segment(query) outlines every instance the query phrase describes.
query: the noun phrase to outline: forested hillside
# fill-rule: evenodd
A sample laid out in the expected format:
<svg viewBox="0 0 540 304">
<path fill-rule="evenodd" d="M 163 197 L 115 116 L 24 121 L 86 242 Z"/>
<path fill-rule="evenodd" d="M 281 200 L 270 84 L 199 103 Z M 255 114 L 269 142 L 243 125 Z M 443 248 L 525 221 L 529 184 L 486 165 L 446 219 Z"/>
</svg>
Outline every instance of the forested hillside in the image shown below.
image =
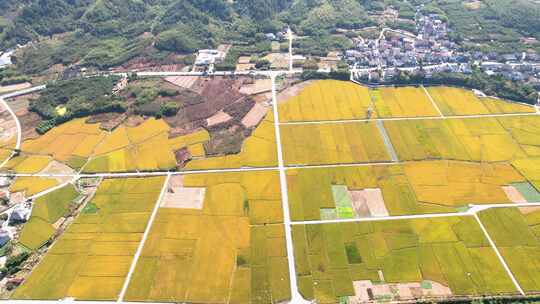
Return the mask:
<svg viewBox="0 0 540 304">
<path fill-rule="evenodd" d="M 471 5 L 459 0 L 374 0 L 237 0 L 233 2 L 225 0 L 23 0 L 18 1 L 0 1 L 0 50 L 34 41 L 32 47 L 26 49 L 18 58 L 18 68 L 25 73 L 38 73 L 56 64 L 70 65 L 74 63 L 104 69 L 123 64 L 134 58 L 141 57 L 157 62 L 171 59 L 170 54 L 191 53 L 200 48 L 213 47 L 224 42 L 250 46 L 256 51 L 264 51 L 270 46 L 264 43 L 264 33 L 280 31 L 285 25 L 290 25 L 297 34 L 308 37 L 295 46 L 308 53 L 323 54 L 333 48 L 344 48 L 348 43 L 331 36 L 337 28 L 361 28 L 367 26 L 383 26 L 376 16 L 389 6 L 399 9 L 400 20 L 413 19 L 416 7 L 422 3 L 425 11 L 438 13 L 447 18 L 452 28 L 454 38 L 472 48 L 493 48 L 501 50 L 512 49 L 516 41 L 525 36 L 535 36 L 540 39 L 540 5 L 528 0 L 478 0 Z M 399 27 L 400 23 L 386 25 Z"/>
</svg>

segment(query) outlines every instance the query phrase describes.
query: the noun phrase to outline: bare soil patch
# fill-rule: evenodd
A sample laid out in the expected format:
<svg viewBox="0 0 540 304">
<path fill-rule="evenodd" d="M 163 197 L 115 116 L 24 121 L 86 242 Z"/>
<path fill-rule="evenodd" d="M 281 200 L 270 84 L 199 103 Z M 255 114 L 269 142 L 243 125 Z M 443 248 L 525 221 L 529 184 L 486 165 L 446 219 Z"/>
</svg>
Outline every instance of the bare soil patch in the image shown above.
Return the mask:
<svg viewBox="0 0 540 304">
<path fill-rule="evenodd" d="M 354 296 L 349 297 L 349 303 L 362 303 L 373 302 L 378 299 L 401 300 L 412 300 L 422 298 L 428 298 L 432 297 L 441 298 L 446 298 L 452 296 L 451 289 L 435 281 L 424 281 L 423 284 L 418 282 L 400 283 L 374 284 L 368 280 L 364 280 L 360 281 L 353 281 L 353 285 L 355 292 Z"/>
<path fill-rule="evenodd" d="M 314 82 L 314 81 L 310 80 L 309 81 L 305 81 L 288 87 L 278 93 L 277 97 L 278 103 L 284 102 L 293 97 L 297 95 L 307 86 Z"/>
<path fill-rule="evenodd" d="M 380 189 L 376 188 L 377 189 L 369 189 L 357 190 L 349 191 L 353 202 L 353 208 L 358 216 L 363 217 L 380 217 L 389 215 L 388 211 L 385 206 L 384 200 Z"/>
<path fill-rule="evenodd" d="M 527 201 L 523 196 L 515 187 L 511 186 L 502 186 L 503 190 L 510 201 L 514 203 L 527 203 Z"/>
<path fill-rule="evenodd" d="M 172 176 L 167 187 L 167 191 L 159 207 L 166 208 L 195 209 L 202 209 L 206 190 L 205 188 L 191 187 L 183 187 L 183 176 Z"/>
<path fill-rule="evenodd" d="M 215 114 L 207 119 L 207 125 L 210 127 L 223 123 L 230 121 L 232 118 L 230 115 L 222 111 L 220 111 Z"/>
<path fill-rule="evenodd" d="M 127 119 L 127 115 L 124 113 L 102 113 L 100 114 L 94 115 L 89 117 L 86 121 L 88 123 L 100 123 L 100 128 L 106 130 L 110 131 L 114 129 Z"/>
<path fill-rule="evenodd" d="M 0 86 L 0 93 L 4 93 L 21 90 L 28 88 L 32 86 L 32 84 L 28 82 L 24 82 L 24 83 L 10 85 L 4 86 Z"/>
<path fill-rule="evenodd" d="M 198 79 L 200 77 L 196 76 L 173 76 L 164 78 L 164 80 L 176 86 L 181 88 L 190 89 L 193 85 Z"/>
<path fill-rule="evenodd" d="M 240 92 L 247 95 L 251 95 L 263 93 L 272 91 L 271 90 L 271 81 L 272 80 L 264 78 L 266 79 L 257 79 L 252 83 L 243 85 L 240 89 Z"/>
<path fill-rule="evenodd" d="M 225 129 L 218 129 L 210 131 L 210 140 L 204 144 L 206 155 L 210 156 L 230 154 L 240 153 L 244 140 L 250 135 L 250 131 L 245 129 L 240 125 L 233 125 Z"/>
<path fill-rule="evenodd" d="M 71 175 L 76 173 L 73 169 L 62 163 L 55 160 L 52 160 L 44 169 L 39 172 L 41 174 L 56 174 Z M 72 178 L 69 176 L 60 176 L 62 177 L 57 176 L 52 178 L 56 180 L 60 183 L 64 183 L 70 181 Z"/>
<path fill-rule="evenodd" d="M 241 121 L 243 125 L 247 128 L 251 128 L 257 126 L 265 116 L 268 110 L 268 107 L 266 107 L 258 103 L 256 103 Z"/>
</svg>

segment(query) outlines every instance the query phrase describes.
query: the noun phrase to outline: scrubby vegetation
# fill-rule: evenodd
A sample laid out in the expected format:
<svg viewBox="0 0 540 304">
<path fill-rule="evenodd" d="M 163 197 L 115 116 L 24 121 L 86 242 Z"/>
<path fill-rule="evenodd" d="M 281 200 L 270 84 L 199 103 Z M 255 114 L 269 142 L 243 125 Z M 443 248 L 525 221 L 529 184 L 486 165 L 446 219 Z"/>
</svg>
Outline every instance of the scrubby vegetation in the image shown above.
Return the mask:
<svg viewBox="0 0 540 304">
<path fill-rule="evenodd" d="M 40 115 L 44 120 L 37 128 L 37 132 L 44 133 L 53 127 L 61 123 L 69 120 L 75 117 L 81 117 L 99 113 L 110 112 L 122 112 L 126 110 L 123 100 L 115 96 L 111 93 L 114 86 L 119 79 L 116 77 L 94 77 L 94 78 L 60 81 L 50 84 L 39 98 L 31 102 L 30 109 Z M 61 115 L 57 109 L 58 106 L 66 108 L 66 112 Z"/>
</svg>

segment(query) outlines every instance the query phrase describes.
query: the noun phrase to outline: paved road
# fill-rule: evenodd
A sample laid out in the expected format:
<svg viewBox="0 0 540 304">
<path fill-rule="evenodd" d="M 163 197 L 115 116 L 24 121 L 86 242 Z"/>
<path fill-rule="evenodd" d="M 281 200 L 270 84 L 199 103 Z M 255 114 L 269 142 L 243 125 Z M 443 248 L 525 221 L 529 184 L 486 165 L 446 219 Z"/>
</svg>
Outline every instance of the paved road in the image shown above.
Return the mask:
<svg viewBox="0 0 540 304">
<path fill-rule="evenodd" d="M 125 279 L 122 289 L 119 294 L 117 302 L 123 303 L 124 299 L 126 293 L 132 276 L 136 268 L 137 263 L 139 259 L 147 239 L 160 206 L 166 192 L 167 188 L 171 175 L 170 173 L 166 178 L 163 185 L 159 196 L 156 202 L 145 230 L 141 240 L 138 245 L 137 250 L 134 256 L 128 273 Z"/>
<path fill-rule="evenodd" d="M 284 221 L 285 235 L 288 259 L 289 273 L 291 296 L 292 294 L 291 303 L 295 304 L 308 303 L 300 294 L 298 290 L 296 273 L 294 255 L 291 226 L 289 205 L 288 198 L 288 191 L 282 149 L 279 121 L 278 105 L 277 101 L 276 80 L 275 82 L 276 75 L 271 75 L 272 91 L 272 100 L 274 119 L 274 125 L 276 141 L 278 161 L 278 166 L 280 181 L 280 186 Z"/>
<path fill-rule="evenodd" d="M 8 111 L 16 122 L 17 132 L 17 139 L 15 149 L 20 149 L 22 136 L 22 130 L 20 122 L 18 118 L 14 112 L 5 100 L 5 99 L 19 96 L 42 90 L 46 88 L 46 85 L 37 86 L 21 90 L 0 96 L 0 102 Z M 4 167 L 5 165 L 16 153 L 14 150 L 9 157 L 0 164 L 0 168 Z"/>
<path fill-rule="evenodd" d="M 6 102 L 3 97 L 0 97 L 0 104 L 2 104 L 7 110 L 16 122 L 17 134 L 17 138 L 16 142 L 15 149 L 20 149 L 21 143 L 22 134 L 22 130 L 20 122 L 17 116 L 16 115 Z M 12 151 L 11 155 L 0 164 L 0 168 L 4 167 L 7 162 L 13 157 L 15 156 L 16 152 Z"/>
</svg>

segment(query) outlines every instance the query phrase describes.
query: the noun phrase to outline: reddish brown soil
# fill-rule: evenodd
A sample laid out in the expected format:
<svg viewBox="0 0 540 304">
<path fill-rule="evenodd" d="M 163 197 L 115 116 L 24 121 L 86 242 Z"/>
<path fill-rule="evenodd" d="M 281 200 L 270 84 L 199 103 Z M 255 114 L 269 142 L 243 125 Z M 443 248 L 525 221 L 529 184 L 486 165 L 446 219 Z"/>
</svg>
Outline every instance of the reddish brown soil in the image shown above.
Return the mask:
<svg viewBox="0 0 540 304">
<path fill-rule="evenodd" d="M 114 129 L 119 125 L 126 120 L 127 116 L 124 112 L 123 114 L 117 113 L 103 113 L 101 114 L 93 115 L 86 120 L 87 123 L 100 123 L 100 128 L 109 131 Z"/>
<path fill-rule="evenodd" d="M 17 116 L 21 124 L 22 132 L 22 141 L 29 139 L 37 138 L 40 135 L 36 132 L 36 128 L 42 120 L 40 116 L 33 112 L 29 112 L 26 108 L 16 113 Z"/>
</svg>

